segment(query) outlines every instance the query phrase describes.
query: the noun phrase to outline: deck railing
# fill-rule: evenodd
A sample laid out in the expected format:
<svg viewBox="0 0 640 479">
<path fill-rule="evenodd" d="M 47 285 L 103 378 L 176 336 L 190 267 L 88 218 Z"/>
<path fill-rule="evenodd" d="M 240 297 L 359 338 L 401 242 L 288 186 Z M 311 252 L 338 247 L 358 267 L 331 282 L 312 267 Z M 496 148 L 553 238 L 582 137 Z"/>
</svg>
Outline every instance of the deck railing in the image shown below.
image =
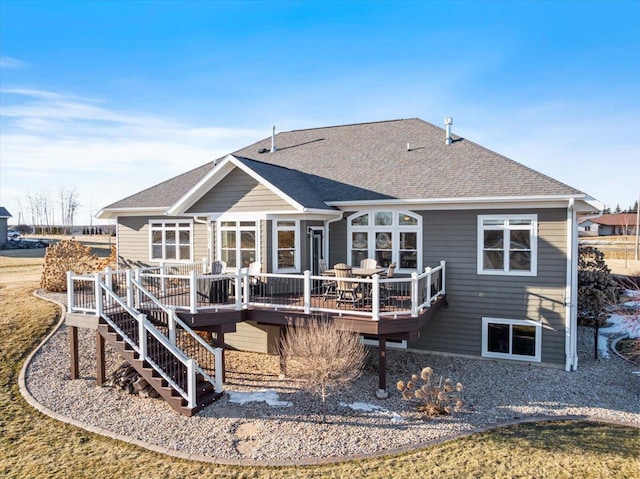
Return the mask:
<svg viewBox="0 0 640 479">
<path fill-rule="evenodd" d="M 306 313 L 328 313 L 367 317 L 376 320 L 401 316 L 417 316 L 438 298 L 446 293 L 445 282 L 446 262 L 441 261 L 439 266 L 432 268 L 428 267 L 421 273 L 414 273 L 409 277 L 388 278 L 376 275 L 370 278 L 348 278 L 348 282 L 354 285 L 354 296 L 337 295 L 337 278 L 328 276 L 314 276 L 307 270 L 303 274 L 251 273 L 245 270 L 229 274 L 212 275 L 200 273 L 194 266 L 186 275 L 183 270 L 170 270 L 162 267 L 139 269 L 124 274 L 124 287 L 121 272 L 105 271 L 105 278 L 111 275 L 110 281 L 127 293 L 128 304 L 137 309 L 144 309 L 144 301 L 154 298 L 164 307 L 196 313 L 205 311 L 256 308 L 298 311 Z M 94 277 L 69 275 L 69 304 L 79 311 L 90 312 L 94 301 L 91 291 L 86 282 L 92 282 Z M 138 283 L 136 288 L 126 284 L 134 280 Z"/>
</svg>

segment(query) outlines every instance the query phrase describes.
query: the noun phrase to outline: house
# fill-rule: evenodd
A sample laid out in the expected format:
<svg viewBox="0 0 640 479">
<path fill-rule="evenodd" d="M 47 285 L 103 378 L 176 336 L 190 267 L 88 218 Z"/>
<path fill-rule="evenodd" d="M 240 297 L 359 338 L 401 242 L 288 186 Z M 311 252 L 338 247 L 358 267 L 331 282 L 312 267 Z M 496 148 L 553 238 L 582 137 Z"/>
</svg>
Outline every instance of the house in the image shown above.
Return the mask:
<svg viewBox="0 0 640 479">
<path fill-rule="evenodd" d="M 416 118 L 281 132 L 270 137 L 107 206 L 100 211 L 97 218 L 117 220 L 117 252 L 123 265 L 163 269 L 162 264 L 225 261 L 229 275 L 237 275 L 235 313 L 220 307 L 203 312 L 194 302 L 198 298 L 192 290 L 191 310 L 177 314 L 195 328 L 214 332 L 226 347 L 270 353 L 285 325 L 298 323 L 320 311 L 379 345 L 381 366 L 380 390 L 384 390 L 384 351 L 391 346 L 438 353 L 538 363 L 570 370 L 576 369 L 577 214 L 600 212 L 604 206 L 584 193 L 450 132 L 451 120 L 445 130 Z M 355 265 L 366 257 L 374 258 L 383 269 L 396 264 L 394 279 L 375 276 L 365 280 L 373 294 L 366 305 L 335 304 L 329 308 L 319 296 L 321 263 Z M 261 264 L 262 284 L 268 285 L 270 293 L 239 292 L 244 284 L 239 272 L 253 263 Z M 278 300 L 277 285 L 286 280 L 290 299 L 294 280 L 303 300 L 298 308 Z M 391 296 L 404 298 L 405 303 L 385 301 Z M 191 288 L 197 283 L 193 272 Z"/>
<path fill-rule="evenodd" d="M 635 235 L 637 226 L 637 213 L 619 213 L 617 214 L 605 214 L 596 218 L 590 218 L 583 221 L 579 221 L 579 228 L 581 232 L 581 236 L 600 236 L 623 235 Z"/>
<path fill-rule="evenodd" d="M 6 241 L 7 237 L 8 227 L 8 219 L 12 216 L 5 207 L 0 206 L 0 244 L 2 244 Z"/>
</svg>

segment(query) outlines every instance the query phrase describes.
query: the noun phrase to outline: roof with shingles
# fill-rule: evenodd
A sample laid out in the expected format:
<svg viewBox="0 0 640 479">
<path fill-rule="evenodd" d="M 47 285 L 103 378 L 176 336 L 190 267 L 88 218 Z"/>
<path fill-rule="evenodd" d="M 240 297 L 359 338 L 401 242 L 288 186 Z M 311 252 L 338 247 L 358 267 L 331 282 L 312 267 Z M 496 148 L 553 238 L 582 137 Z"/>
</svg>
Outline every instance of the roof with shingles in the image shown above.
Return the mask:
<svg viewBox="0 0 640 479">
<path fill-rule="evenodd" d="M 401 199 L 448 199 L 571 195 L 582 194 L 578 190 L 459 136 L 454 135 L 451 145 L 445 145 L 445 130 L 419 119 L 415 118 L 281 132 L 276 135 L 276 152 L 270 154 L 271 138 L 266 138 L 232 154 L 259 175 L 304 206 L 312 208 L 327 207 L 323 202 Z M 168 206 L 175 202 L 213 168 L 215 162 L 211 162 L 110 205 L 107 209 Z"/>
<path fill-rule="evenodd" d="M 5 207 L 0 206 L 0 218 L 6 218 L 13 217 Z"/>
<path fill-rule="evenodd" d="M 600 217 L 590 219 L 591 222 L 607 226 L 635 226 L 637 219 L 637 213 L 620 213 L 618 214 L 605 214 Z"/>
</svg>

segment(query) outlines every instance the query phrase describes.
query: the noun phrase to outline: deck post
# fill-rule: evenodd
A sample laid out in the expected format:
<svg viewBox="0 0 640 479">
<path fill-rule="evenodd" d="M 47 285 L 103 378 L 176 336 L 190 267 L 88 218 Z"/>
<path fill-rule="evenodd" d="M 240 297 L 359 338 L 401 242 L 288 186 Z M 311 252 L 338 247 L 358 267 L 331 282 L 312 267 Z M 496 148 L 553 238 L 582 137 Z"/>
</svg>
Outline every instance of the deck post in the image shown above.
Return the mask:
<svg viewBox="0 0 640 479">
<path fill-rule="evenodd" d="M 235 310 L 242 310 L 243 301 L 242 294 L 242 277 L 239 271 L 237 271 L 234 276 L 235 296 Z"/>
<path fill-rule="evenodd" d="M 195 270 L 192 270 L 189 275 L 190 287 L 189 295 L 190 297 L 190 313 L 197 313 L 197 274 Z"/>
<path fill-rule="evenodd" d="M 72 380 L 79 379 L 79 365 L 78 342 L 78 328 L 74 326 L 69 326 L 69 335 L 70 357 L 70 374 Z"/>
<path fill-rule="evenodd" d="M 221 326 L 220 329 L 216 334 L 216 345 L 220 350 L 220 354 L 215 356 L 216 385 L 218 381 L 218 375 L 220 372 L 220 380 L 222 384 L 226 379 L 225 349 L 224 334 Z M 220 364 L 218 366 L 218 360 Z"/>
<path fill-rule="evenodd" d="M 388 398 L 388 393 L 386 390 L 386 336 L 379 336 L 378 341 L 379 355 L 378 362 L 379 380 L 378 389 L 375 396 L 379 399 L 384 399 Z"/>
<path fill-rule="evenodd" d="M 446 262 L 447 261 L 442 260 L 441 262 L 440 260 L 441 270 L 441 294 L 446 294 L 445 278 Z"/>
<path fill-rule="evenodd" d="M 135 295 L 133 298 L 134 300 L 134 305 L 133 307 L 138 310 L 142 301 L 141 293 L 140 289 L 136 288 Z M 141 275 L 142 271 L 141 268 L 136 268 L 134 271 L 134 277 L 139 283 L 143 283 L 141 281 Z"/>
<path fill-rule="evenodd" d="M 126 300 L 127 306 L 132 307 L 133 307 L 133 285 L 131 279 L 132 274 L 132 270 L 128 269 L 125 271 L 126 291 Z"/>
<path fill-rule="evenodd" d="M 225 380 L 224 354 L 224 349 L 220 347 L 215 353 L 214 359 L 215 375 L 215 390 L 219 393 L 223 391 L 223 384 Z"/>
<path fill-rule="evenodd" d="M 138 343 L 139 349 L 140 359 L 144 361 L 147 357 L 147 344 L 146 327 L 145 323 L 146 319 L 146 314 L 141 314 L 137 316 L 138 323 L 139 339 L 139 345 Z"/>
<path fill-rule="evenodd" d="M 411 317 L 418 317 L 418 275 L 416 271 L 411 274 Z"/>
<path fill-rule="evenodd" d="M 196 407 L 197 402 L 196 389 L 196 361 L 193 359 L 188 359 L 186 366 L 187 366 L 187 385 L 188 407 L 192 408 Z"/>
<path fill-rule="evenodd" d="M 311 310 L 311 271 L 305 269 L 304 274 L 304 299 L 303 303 L 304 307 L 304 314 L 310 314 Z"/>
<path fill-rule="evenodd" d="M 72 277 L 73 272 L 71 271 L 67 271 L 67 301 L 68 309 L 69 311 L 73 311 L 75 305 L 74 304 L 74 287 Z"/>
<path fill-rule="evenodd" d="M 103 303 L 102 290 L 100 284 L 100 273 L 94 273 L 94 290 L 95 298 L 96 312 L 98 316 L 102 316 L 103 312 Z"/>
<path fill-rule="evenodd" d="M 169 307 L 168 324 L 168 336 L 170 343 L 174 346 L 176 346 L 176 334 L 175 311 L 175 306 Z"/>
<path fill-rule="evenodd" d="M 250 281 L 248 269 L 243 272 L 243 307 L 248 308 L 249 303 L 250 299 Z"/>
<path fill-rule="evenodd" d="M 286 375 L 286 359 L 284 355 L 280 346 L 286 336 L 287 332 L 287 326 L 283 325 L 279 326 L 278 350 L 279 362 L 279 379 L 285 379 Z"/>
<path fill-rule="evenodd" d="M 380 316 L 380 275 L 375 273 L 372 277 L 372 319 L 379 322 Z"/>
<path fill-rule="evenodd" d="M 160 264 L 159 268 L 160 278 L 161 283 L 160 286 L 161 293 L 164 294 L 165 292 L 166 281 L 165 280 L 165 271 L 166 273 L 165 265 L 163 261 L 161 261 Z"/>
<path fill-rule="evenodd" d="M 431 267 L 426 267 L 425 269 L 425 273 L 427 273 L 426 297 L 424 302 L 427 303 L 431 304 L 432 296 L 431 292 L 432 288 L 432 271 Z"/>
<path fill-rule="evenodd" d="M 98 331 L 96 331 L 96 372 L 96 385 L 101 386 L 106 382 L 106 372 L 105 349 L 105 343 L 104 339 Z"/>
</svg>

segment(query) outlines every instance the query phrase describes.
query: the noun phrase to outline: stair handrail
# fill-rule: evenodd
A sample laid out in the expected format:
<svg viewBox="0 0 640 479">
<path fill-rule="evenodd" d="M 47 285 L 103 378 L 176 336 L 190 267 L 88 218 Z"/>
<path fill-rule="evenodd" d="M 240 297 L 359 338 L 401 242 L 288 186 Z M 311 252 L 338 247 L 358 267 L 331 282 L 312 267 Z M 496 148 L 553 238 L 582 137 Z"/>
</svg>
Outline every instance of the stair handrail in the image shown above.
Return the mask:
<svg viewBox="0 0 640 479">
<path fill-rule="evenodd" d="M 106 320 L 113 329 L 141 356 L 143 360 L 150 364 L 163 378 L 170 385 L 188 402 L 188 407 L 192 408 L 196 406 L 196 383 L 195 379 L 196 371 L 196 361 L 188 357 L 178 348 L 170 343 L 170 341 L 147 320 L 145 315 L 126 305 L 119 296 L 109 289 L 105 283 L 100 280 L 99 274 L 96 274 L 95 279 L 97 286 L 116 303 L 122 307 L 128 314 L 137 319 L 144 329 L 152 334 L 164 348 L 168 350 L 177 360 L 184 364 L 189 373 L 187 391 L 185 391 L 166 374 L 162 368 L 143 352 L 139 346 L 123 331 L 118 326 L 106 313 L 102 308 L 99 308 L 99 313 L 101 317 Z"/>
<path fill-rule="evenodd" d="M 223 388 L 222 381 L 222 348 L 218 347 L 214 348 L 201 337 L 197 334 L 185 323 L 176 315 L 175 309 L 165 305 L 149 291 L 137 280 L 132 278 L 130 282 L 154 304 L 163 310 L 169 316 L 170 320 L 175 322 L 211 354 L 213 355 L 215 363 L 215 378 L 211 378 L 209 374 L 196 362 L 196 370 L 208 381 L 215 387 L 216 392 L 222 392 Z M 175 344 L 175 340 L 170 337 L 168 339 L 173 346 L 179 349 Z M 169 329 L 172 329 L 170 325 Z"/>
</svg>

